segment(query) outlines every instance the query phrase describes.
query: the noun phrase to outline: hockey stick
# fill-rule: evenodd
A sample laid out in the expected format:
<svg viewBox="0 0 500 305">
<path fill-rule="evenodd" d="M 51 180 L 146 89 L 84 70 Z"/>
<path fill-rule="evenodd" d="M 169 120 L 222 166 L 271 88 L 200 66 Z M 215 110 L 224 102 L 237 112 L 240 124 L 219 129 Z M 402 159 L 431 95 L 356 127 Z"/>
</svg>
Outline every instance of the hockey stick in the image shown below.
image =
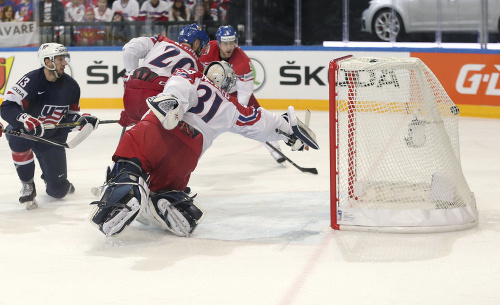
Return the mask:
<svg viewBox="0 0 500 305">
<path fill-rule="evenodd" d="M 273 145 L 268 142 L 266 142 L 266 146 L 267 145 L 270 147 L 277 153 L 282 157 L 289 162 L 298 169 L 302 172 L 308 172 L 314 174 L 318 174 L 318 172 L 316 168 L 307 168 L 301 167 L 299 166 L 290 159 L 279 150 L 273 146 Z"/>
<path fill-rule="evenodd" d="M 21 132 L 12 130 L 2 129 L 4 133 L 9 135 L 47 144 L 67 148 L 73 148 L 80 144 L 84 140 L 88 137 L 93 130 L 93 126 L 90 124 L 85 125 L 71 141 L 64 143 L 43 138 L 38 136 L 26 134 Z"/>
<path fill-rule="evenodd" d="M 52 124 L 48 124 L 44 125 L 44 128 L 47 129 L 69 128 L 73 128 L 77 127 L 81 125 L 82 124 L 78 122 L 74 122 L 72 123 L 68 123 Z M 99 125 L 104 124 L 116 123 L 119 121 L 117 120 L 100 120 L 99 123 Z"/>
</svg>

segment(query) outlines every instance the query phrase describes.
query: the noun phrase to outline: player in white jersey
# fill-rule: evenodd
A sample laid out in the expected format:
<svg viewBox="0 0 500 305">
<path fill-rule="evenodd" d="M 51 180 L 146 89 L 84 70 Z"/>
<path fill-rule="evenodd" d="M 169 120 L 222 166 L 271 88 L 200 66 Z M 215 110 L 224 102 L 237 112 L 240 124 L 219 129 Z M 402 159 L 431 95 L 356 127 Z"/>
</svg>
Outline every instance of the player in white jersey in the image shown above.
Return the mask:
<svg viewBox="0 0 500 305">
<path fill-rule="evenodd" d="M 124 18 L 129 21 L 135 21 L 138 19 L 140 8 L 139 4 L 137 0 L 115 0 L 112 4 L 111 11 L 112 9 L 113 13 L 119 11 L 123 14 Z"/>
<path fill-rule="evenodd" d="M 178 43 L 164 36 L 144 37 L 135 38 L 123 46 L 123 58 L 126 71 L 128 75 L 124 80 L 125 88 L 123 100 L 124 104 L 124 111 L 122 112 L 119 124 L 125 127 L 137 123 L 145 113 L 149 109 L 145 101 L 148 97 L 155 96 L 161 92 L 167 80 L 173 73 L 177 69 L 182 68 L 203 71 L 203 67 L 199 60 L 200 55 L 208 52 L 209 40 L 207 33 L 195 24 L 191 24 L 182 28 L 179 33 Z M 144 60 L 139 64 L 140 59 Z"/>
<path fill-rule="evenodd" d="M 237 99 L 226 93 L 235 83 L 235 73 L 226 62 L 214 62 L 205 68 L 204 74 L 198 71 L 179 69 L 169 79 L 162 93 L 147 102 L 151 109 L 138 124 L 124 133 L 113 157 L 114 165 L 108 172 L 107 182 L 91 216 L 91 222 L 97 226 L 101 232 L 109 236 L 119 233 L 140 214 L 139 221 L 157 225 L 180 236 L 189 236 L 203 217 L 203 213 L 197 204 L 185 192 L 190 177 L 203 153 L 209 148 L 216 137 L 225 132 L 232 132 L 261 142 L 283 140 L 294 150 L 303 150 L 306 145 L 318 150 L 314 132 L 297 120 L 292 106 L 284 116 L 276 115 L 262 108 L 245 107 L 239 104 Z"/>
</svg>

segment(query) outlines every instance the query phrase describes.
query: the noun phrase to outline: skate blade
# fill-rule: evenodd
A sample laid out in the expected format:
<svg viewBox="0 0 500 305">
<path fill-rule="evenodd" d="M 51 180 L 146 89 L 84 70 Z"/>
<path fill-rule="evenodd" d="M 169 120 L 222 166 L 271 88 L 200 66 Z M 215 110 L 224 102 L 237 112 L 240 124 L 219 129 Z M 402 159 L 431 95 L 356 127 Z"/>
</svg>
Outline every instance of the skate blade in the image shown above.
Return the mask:
<svg viewBox="0 0 500 305">
<path fill-rule="evenodd" d="M 103 189 L 102 185 L 101 187 L 92 187 L 91 191 L 92 195 L 96 197 L 100 197 L 102 189 Z"/>
<path fill-rule="evenodd" d="M 34 201 L 26 201 L 25 204 L 27 210 L 32 210 L 38 208 L 38 204 L 37 204 L 36 200 L 32 200 Z"/>
</svg>

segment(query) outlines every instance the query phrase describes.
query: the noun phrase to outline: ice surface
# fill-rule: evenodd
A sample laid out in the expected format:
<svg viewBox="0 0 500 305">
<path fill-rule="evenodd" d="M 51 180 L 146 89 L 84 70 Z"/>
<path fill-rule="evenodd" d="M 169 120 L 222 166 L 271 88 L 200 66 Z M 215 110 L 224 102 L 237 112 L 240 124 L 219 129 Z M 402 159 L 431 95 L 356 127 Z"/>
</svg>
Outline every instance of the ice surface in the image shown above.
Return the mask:
<svg viewBox="0 0 500 305">
<path fill-rule="evenodd" d="M 282 150 L 300 166 L 317 168 L 320 175 L 302 173 L 289 164 L 286 169 L 277 165 L 262 144 L 231 134 L 222 135 L 204 155 L 189 184 L 197 195 L 196 199 L 206 212 L 206 216 L 191 238 L 181 238 L 154 228 L 135 223 L 118 236 L 107 238 L 89 223 L 91 188 L 102 183 L 122 128 L 115 124 L 102 125 L 84 142 L 68 152 L 68 176 L 77 191 L 61 200 L 53 200 L 45 194 L 37 163 L 36 179 L 39 208 L 28 212 L 18 201 L 20 186 L 5 137 L 0 138 L 0 304 L 52 304 L 92 305 L 133 304 L 378 304 L 500 304 L 500 156 L 500 120 L 461 118 L 460 128 L 462 160 L 465 175 L 476 198 L 479 211 L 479 225 L 473 229 L 451 233 L 400 235 L 334 231 L 330 229 L 329 186 L 328 113 L 312 112 L 311 126 L 317 135 L 321 151 L 292 152 L 282 143 Z M 103 119 L 119 119 L 119 110 L 87 110 Z"/>
</svg>

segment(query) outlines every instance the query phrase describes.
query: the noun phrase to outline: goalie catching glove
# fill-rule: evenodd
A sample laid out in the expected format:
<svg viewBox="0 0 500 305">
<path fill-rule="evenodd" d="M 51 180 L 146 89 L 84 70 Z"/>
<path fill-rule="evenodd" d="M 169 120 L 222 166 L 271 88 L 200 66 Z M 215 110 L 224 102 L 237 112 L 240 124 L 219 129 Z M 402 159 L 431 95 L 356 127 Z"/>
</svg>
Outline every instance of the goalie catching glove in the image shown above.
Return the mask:
<svg viewBox="0 0 500 305">
<path fill-rule="evenodd" d="M 161 93 L 155 97 L 151 97 L 146 100 L 148 106 L 153 112 L 161 123 L 164 128 L 168 130 L 171 130 L 175 128 L 180 120 L 180 106 L 177 98 L 171 94 L 165 93 Z"/>
<path fill-rule="evenodd" d="M 287 134 L 280 130 L 277 130 L 278 133 L 283 134 L 288 138 L 288 142 L 285 143 L 291 147 L 292 151 L 302 151 L 308 147 L 315 149 L 319 149 L 317 142 L 315 133 L 306 125 L 297 118 L 293 106 L 289 106 L 287 112 L 281 116 L 289 123 L 292 130 L 294 134 Z"/>
</svg>

